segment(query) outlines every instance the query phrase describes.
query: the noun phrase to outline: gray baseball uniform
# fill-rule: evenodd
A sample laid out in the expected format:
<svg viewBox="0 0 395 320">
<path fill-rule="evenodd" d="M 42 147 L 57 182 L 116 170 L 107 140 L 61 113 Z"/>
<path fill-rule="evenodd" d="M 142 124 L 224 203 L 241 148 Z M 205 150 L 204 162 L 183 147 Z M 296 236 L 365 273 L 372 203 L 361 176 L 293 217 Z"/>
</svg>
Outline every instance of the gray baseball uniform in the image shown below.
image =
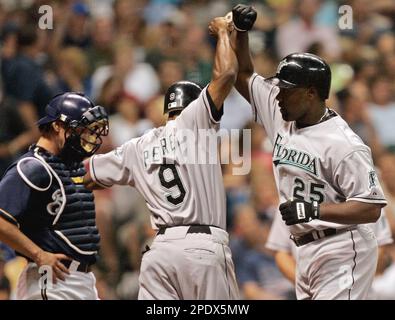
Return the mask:
<svg viewBox="0 0 395 320">
<path fill-rule="evenodd" d="M 228 246 L 228 235 L 226 231 L 225 195 L 220 164 L 218 158 L 206 164 L 197 162 L 198 153 L 205 155 L 213 151 L 205 142 L 208 136 L 215 136 L 219 126 L 220 115 L 213 104 L 206 87 L 197 99 L 190 104 L 176 119 L 168 122 L 165 126 L 153 130 L 139 138 L 133 139 L 108 154 L 93 156 L 90 161 L 90 169 L 92 177 L 100 186 L 109 187 L 115 184 L 134 186 L 143 196 L 151 213 L 151 221 L 153 228 L 159 231 L 153 242 L 151 249 L 143 255 L 140 277 L 139 299 L 234 299 L 239 297 L 230 250 Z"/>
<path fill-rule="evenodd" d="M 250 98 L 255 120 L 263 125 L 273 145 L 273 157 L 274 173 L 281 203 L 296 198 L 312 201 L 338 203 L 351 200 L 385 205 L 386 202 L 372 162 L 370 150 L 339 115 L 335 115 L 327 120 L 305 128 L 297 128 L 296 123 L 283 121 L 276 98 L 280 89 L 264 81 L 263 77 L 253 73 L 249 83 Z M 370 228 L 364 225 L 348 225 L 314 220 L 308 223 L 295 224 L 289 227 L 290 233 L 297 237 L 310 233 L 317 240 L 297 248 L 297 296 L 301 299 L 365 299 L 371 284 L 377 264 L 377 240 Z M 321 239 L 324 230 L 328 228 L 337 229 L 339 234 Z"/>
<path fill-rule="evenodd" d="M 297 248 L 293 241 L 290 239 L 290 235 L 288 227 L 283 222 L 280 213 L 274 218 L 266 244 L 266 247 L 274 251 L 281 251 L 291 253 L 295 257 L 297 257 Z M 384 210 L 382 210 L 380 218 L 374 223 L 368 224 L 376 235 L 377 241 L 379 246 L 387 245 L 393 243 L 393 240 L 389 224 L 386 217 Z M 377 291 L 373 290 L 375 285 L 376 279 L 374 279 L 372 288 L 369 291 L 368 299 L 376 299 L 378 289 Z"/>
</svg>

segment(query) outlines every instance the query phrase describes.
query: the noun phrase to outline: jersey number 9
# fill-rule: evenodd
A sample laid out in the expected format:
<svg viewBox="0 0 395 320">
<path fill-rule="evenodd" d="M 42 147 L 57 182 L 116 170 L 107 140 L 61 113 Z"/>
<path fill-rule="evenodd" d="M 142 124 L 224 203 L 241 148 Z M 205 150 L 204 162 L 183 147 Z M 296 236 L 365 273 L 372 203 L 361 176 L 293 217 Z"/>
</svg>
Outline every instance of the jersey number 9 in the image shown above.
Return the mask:
<svg viewBox="0 0 395 320">
<path fill-rule="evenodd" d="M 171 189 L 177 187 L 179 192 L 171 194 L 166 196 L 166 198 L 170 203 L 174 205 L 178 205 L 183 202 L 184 198 L 185 198 L 186 192 L 178 173 L 175 164 L 164 164 L 160 166 L 159 174 L 159 178 L 162 186 L 167 189 Z M 165 179 L 169 176 L 168 172 L 171 171 L 172 175 L 172 179 Z M 179 194 L 177 196 L 173 196 L 173 194 Z"/>
</svg>

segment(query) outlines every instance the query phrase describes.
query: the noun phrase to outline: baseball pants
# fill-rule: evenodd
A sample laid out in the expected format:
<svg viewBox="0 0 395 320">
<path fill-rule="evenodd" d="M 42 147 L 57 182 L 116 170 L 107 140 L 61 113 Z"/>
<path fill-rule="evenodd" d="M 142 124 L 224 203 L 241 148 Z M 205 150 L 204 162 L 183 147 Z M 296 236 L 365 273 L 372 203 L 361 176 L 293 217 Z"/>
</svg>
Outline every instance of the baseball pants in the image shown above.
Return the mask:
<svg viewBox="0 0 395 320">
<path fill-rule="evenodd" d="M 358 300 L 367 299 L 368 294 L 376 271 L 378 250 L 376 237 L 372 230 L 367 226 L 363 225 L 359 225 L 356 229 L 347 231 L 343 233 L 318 240 L 297 248 L 296 294 L 298 299 L 331 300 Z"/>
<path fill-rule="evenodd" d="M 57 279 L 57 284 L 48 283 L 49 279 L 43 277 L 35 263 L 29 263 L 22 272 L 18 280 L 16 295 L 16 300 L 98 300 L 98 294 L 95 286 L 96 282 L 96 278 L 92 272 L 85 273 L 83 272 L 69 270 L 70 274 L 65 276 L 65 281 Z"/>
<path fill-rule="evenodd" d="M 210 227 L 211 234 L 197 233 L 187 233 L 189 226 L 179 226 L 166 229 L 165 233 L 156 236 L 149 251 L 143 255 L 139 280 L 140 289 L 138 299 L 143 300 L 195 300 L 238 299 L 239 296 L 231 253 L 228 244 L 228 233 L 220 228 Z"/>
</svg>

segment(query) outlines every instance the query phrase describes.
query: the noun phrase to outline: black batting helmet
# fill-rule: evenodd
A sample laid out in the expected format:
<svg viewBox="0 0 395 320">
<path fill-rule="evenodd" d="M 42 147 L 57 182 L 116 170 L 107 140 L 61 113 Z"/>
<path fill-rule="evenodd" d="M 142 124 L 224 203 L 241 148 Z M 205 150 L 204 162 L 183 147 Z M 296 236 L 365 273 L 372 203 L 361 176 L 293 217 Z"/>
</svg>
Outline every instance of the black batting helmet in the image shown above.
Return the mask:
<svg viewBox="0 0 395 320">
<path fill-rule="evenodd" d="M 189 81 L 179 81 L 170 86 L 167 91 L 165 96 L 164 107 L 164 114 L 174 111 L 180 111 L 187 107 L 191 102 L 197 99 L 203 89 L 197 84 Z"/>
<path fill-rule="evenodd" d="M 287 56 L 279 63 L 276 74 L 275 76 L 266 79 L 266 81 L 283 88 L 308 87 L 314 87 L 317 91 L 321 99 L 326 100 L 329 95 L 331 80 L 331 73 L 329 65 L 322 59 L 314 54 L 306 53 L 294 53 Z"/>
</svg>

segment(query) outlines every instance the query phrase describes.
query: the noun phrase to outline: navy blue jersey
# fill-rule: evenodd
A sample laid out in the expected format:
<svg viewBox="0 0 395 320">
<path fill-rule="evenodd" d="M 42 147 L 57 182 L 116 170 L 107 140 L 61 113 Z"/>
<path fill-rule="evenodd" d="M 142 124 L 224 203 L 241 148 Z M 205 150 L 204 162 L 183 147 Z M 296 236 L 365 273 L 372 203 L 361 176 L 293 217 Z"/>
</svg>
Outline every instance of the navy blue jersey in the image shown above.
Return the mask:
<svg viewBox="0 0 395 320">
<path fill-rule="evenodd" d="M 95 221 L 95 212 L 93 194 L 83 186 L 82 182 L 85 171 L 81 163 L 66 166 L 60 159 L 37 147 L 32 147 L 29 151 L 8 168 L 0 183 L 0 216 L 10 222 L 18 226 L 23 233 L 44 250 L 55 253 L 63 253 L 78 261 L 91 264 L 95 262 L 99 244 L 99 236 Z"/>
</svg>

